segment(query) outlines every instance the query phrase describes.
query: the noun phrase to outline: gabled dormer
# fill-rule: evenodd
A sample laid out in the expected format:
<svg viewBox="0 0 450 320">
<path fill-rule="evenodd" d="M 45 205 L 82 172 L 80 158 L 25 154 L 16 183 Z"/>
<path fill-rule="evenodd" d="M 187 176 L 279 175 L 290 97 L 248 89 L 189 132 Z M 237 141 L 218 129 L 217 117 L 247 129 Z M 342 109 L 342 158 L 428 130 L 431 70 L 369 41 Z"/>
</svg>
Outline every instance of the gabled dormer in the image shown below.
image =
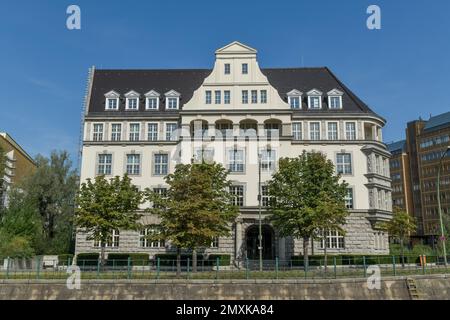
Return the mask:
<svg viewBox="0 0 450 320">
<path fill-rule="evenodd" d="M 105 106 L 105 110 L 118 110 L 119 108 L 119 104 L 120 94 L 113 90 L 105 94 L 106 101 Z"/>
<path fill-rule="evenodd" d="M 132 90 L 125 94 L 126 100 L 126 110 L 132 110 L 137 111 L 139 108 L 139 102 L 140 94 L 135 91 Z"/>
<path fill-rule="evenodd" d="M 296 89 L 294 89 L 287 93 L 288 101 L 289 104 L 292 109 L 301 109 L 302 107 L 302 97 L 303 93 L 300 91 Z"/>
<path fill-rule="evenodd" d="M 343 108 L 342 101 L 343 92 L 337 89 L 333 89 L 327 93 L 328 97 L 328 105 L 329 109 L 337 110 Z"/>
<path fill-rule="evenodd" d="M 158 110 L 159 108 L 160 94 L 154 90 L 151 90 L 145 94 L 146 100 L 146 110 Z"/>
<path fill-rule="evenodd" d="M 173 89 L 165 93 L 166 101 L 165 108 L 168 110 L 175 110 L 179 109 L 180 96 L 182 95 Z"/>
<path fill-rule="evenodd" d="M 316 89 L 312 89 L 307 93 L 308 97 L 308 108 L 311 109 L 322 109 L 322 97 L 323 93 L 320 91 Z"/>
</svg>

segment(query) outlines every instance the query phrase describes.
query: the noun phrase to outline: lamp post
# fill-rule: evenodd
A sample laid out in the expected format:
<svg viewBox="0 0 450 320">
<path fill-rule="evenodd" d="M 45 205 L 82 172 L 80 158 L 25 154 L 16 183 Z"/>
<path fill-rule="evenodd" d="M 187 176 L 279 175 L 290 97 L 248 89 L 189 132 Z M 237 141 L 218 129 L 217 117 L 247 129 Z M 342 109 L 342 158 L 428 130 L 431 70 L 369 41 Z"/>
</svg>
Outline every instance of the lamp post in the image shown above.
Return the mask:
<svg viewBox="0 0 450 320">
<path fill-rule="evenodd" d="M 259 248 L 258 246 L 259 254 L 259 270 L 263 272 L 263 251 L 262 253 L 263 248 L 262 243 L 262 219 L 261 215 L 262 205 L 261 184 L 261 160 L 262 156 L 261 153 L 258 153 L 258 193 L 259 213 L 259 233 L 258 237 L 259 241 Z"/>
<path fill-rule="evenodd" d="M 450 150 L 450 146 L 448 146 L 446 150 L 443 153 L 440 159 L 439 164 L 437 178 L 437 189 L 438 209 L 440 222 L 441 234 L 441 238 L 443 249 L 444 259 L 444 263 L 446 267 L 447 265 L 447 260 L 446 245 L 445 240 L 446 242 L 442 214 L 441 206 L 440 191 L 440 179 L 442 163 L 443 160 L 446 155 Z"/>
</svg>

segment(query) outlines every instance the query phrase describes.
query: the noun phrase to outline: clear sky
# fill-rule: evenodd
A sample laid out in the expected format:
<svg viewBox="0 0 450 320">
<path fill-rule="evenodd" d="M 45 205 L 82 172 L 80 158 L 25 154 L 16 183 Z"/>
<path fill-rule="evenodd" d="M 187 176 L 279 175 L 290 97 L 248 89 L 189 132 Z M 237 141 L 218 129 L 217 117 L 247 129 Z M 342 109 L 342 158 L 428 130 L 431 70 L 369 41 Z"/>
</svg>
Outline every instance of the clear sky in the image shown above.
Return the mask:
<svg viewBox="0 0 450 320">
<path fill-rule="evenodd" d="M 0 89 L 2 101 L 0 105 L 0 131 L 8 132 L 33 156 L 39 153 L 47 155 L 54 149 L 67 149 L 76 162 L 79 139 L 80 117 L 88 69 L 92 64 L 99 68 L 212 68 L 216 49 L 236 39 L 257 49 L 260 67 L 272 67 L 327 66 L 364 101 L 376 112 L 389 120 L 383 134 L 386 142 L 403 138 L 406 122 L 421 117 L 425 119 L 450 110 L 450 0 L 385 1 L 377 0 L 299 0 L 291 1 L 277 0 L 267 1 L 231 0 L 223 1 L 207 0 L 173 1 L 39 0 L 2 0 L 0 4 Z M 373 31 L 366 28 L 367 7 L 372 4 L 380 5 L 382 15 L 382 29 Z M 66 25 L 66 9 L 71 3 L 81 7 L 81 30 L 67 30 Z"/>
</svg>

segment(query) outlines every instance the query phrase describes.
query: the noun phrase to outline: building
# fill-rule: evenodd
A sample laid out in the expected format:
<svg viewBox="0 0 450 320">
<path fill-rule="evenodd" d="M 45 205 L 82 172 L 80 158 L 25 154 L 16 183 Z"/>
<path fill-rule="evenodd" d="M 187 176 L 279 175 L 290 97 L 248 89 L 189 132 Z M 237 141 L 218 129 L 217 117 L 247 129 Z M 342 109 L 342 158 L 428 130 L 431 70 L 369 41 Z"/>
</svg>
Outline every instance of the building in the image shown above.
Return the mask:
<svg viewBox="0 0 450 320">
<path fill-rule="evenodd" d="M 388 145 L 388 149 L 392 152 L 393 156 L 390 162 L 393 191 L 393 204 L 407 210 L 416 220 L 418 226 L 415 238 L 419 238 L 428 244 L 435 244 L 441 232 L 437 198 L 437 173 L 441 157 L 450 144 L 450 112 L 429 118 L 428 122 L 421 119 L 407 123 L 406 134 L 406 140 Z M 442 212 L 445 216 L 450 213 L 450 153 L 443 158 L 441 170 L 441 202 Z M 398 168 L 400 147 L 401 145 L 403 163 Z M 397 191 L 400 185 L 404 186 L 400 195 Z"/>
<path fill-rule="evenodd" d="M 31 173 L 36 167 L 34 161 L 17 142 L 16 142 L 6 133 L 0 132 L 0 146 L 6 154 L 6 162 L 5 160 L 6 168 L 3 177 L 0 177 L 0 207 L 6 206 L 8 202 L 7 195 L 9 189 L 14 185 L 20 182 L 25 177 Z"/>
<path fill-rule="evenodd" d="M 178 161 L 189 163 L 191 159 L 208 158 L 223 163 L 229 170 L 233 186 L 230 190 L 235 196 L 235 202 L 240 208 L 240 216 L 231 227 L 232 237 L 215 239 L 205 253 L 228 254 L 238 261 L 245 258 L 254 259 L 258 254 L 258 153 L 262 155 L 261 163 L 263 205 L 267 203 L 265 184 L 277 166 L 277 159 L 281 157 L 296 157 L 304 151 L 321 151 L 334 161 L 337 170 L 349 184 L 347 204 L 351 214 L 345 227 L 347 231 L 345 237 L 335 232 L 328 233 L 326 241 L 314 242 L 313 249 L 315 254 L 322 253 L 325 245 L 330 253 L 361 254 L 388 254 L 388 235 L 377 228 L 377 223 L 391 218 L 391 183 L 389 171 L 389 154 L 382 140 L 382 129 L 386 121 L 374 112 L 353 93 L 327 68 L 299 68 L 261 69 L 258 64 L 256 50 L 237 41 L 217 50 L 214 68 L 205 70 L 90 70 L 85 108 L 81 172 L 81 181 L 103 174 L 110 176 L 127 172 L 141 189 L 150 188 L 162 193 L 165 189 L 164 176 L 173 170 Z M 107 248 L 107 252 L 143 252 L 152 255 L 171 250 L 170 243 L 145 241 L 144 237 L 159 222 L 154 216 L 145 216 L 143 223 L 149 227 L 139 233 L 116 229 Z M 302 241 L 279 237 L 270 224 L 264 221 L 263 230 L 264 259 L 287 259 L 302 252 Z M 85 233 L 77 233 L 76 253 L 99 251 L 98 244 L 88 240 Z"/>
</svg>

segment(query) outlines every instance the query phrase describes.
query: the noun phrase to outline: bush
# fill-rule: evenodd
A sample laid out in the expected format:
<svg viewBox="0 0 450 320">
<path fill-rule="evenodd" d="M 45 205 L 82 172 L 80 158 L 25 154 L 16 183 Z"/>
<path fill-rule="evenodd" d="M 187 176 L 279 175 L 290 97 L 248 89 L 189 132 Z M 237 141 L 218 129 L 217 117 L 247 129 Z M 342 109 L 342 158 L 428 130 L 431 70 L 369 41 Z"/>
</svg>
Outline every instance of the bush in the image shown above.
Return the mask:
<svg viewBox="0 0 450 320">
<path fill-rule="evenodd" d="M 97 266 L 99 258 L 99 253 L 78 253 L 76 257 L 76 262 L 78 266 Z"/>
<path fill-rule="evenodd" d="M 59 255 L 58 256 L 58 265 L 61 266 L 65 266 L 71 264 L 73 260 L 74 256 L 73 254 L 61 254 Z"/>
<path fill-rule="evenodd" d="M 28 258 L 32 257 L 35 253 L 31 243 L 27 238 L 20 236 L 11 236 L 3 233 L 0 237 L 0 258 Z"/>
<path fill-rule="evenodd" d="M 325 257 L 322 255 L 312 255 L 308 257 L 309 265 L 310 266 L 323 266 L 325 261 Z M 334 255 L 327 255 L 327 265 L 333 265 L 334 263 L 334 258 L 336 258 L 336 265 L 341 265 L 342 263 L 342 256 Z M 299 256 L 294 256 L 292 259 L 292 266 L 304 266 L 304 259 L 303 255 Z"/>
<path fill-rule="evenodd" d="M 215 266 L 217 262 L 217 258 L 221 259 L 220 260 L 220 266 L 229 266 L 231 263 L 231 256 L 226 254 L 220 255 L 222 254 L 210 254 L 206 260 L 203 255 L 197 255 L 197 266 Z M 155 262 L 159 257 L 160 261 L 160 266 L 176 266 L 176 262 L 177 258 L 176 254 L 155 254 Z M 192 255 L 186 254 L 181 254 L 181 266 L 187 266 L 188 259 L 191 266 L 192 264 Z"/>
<path fill-rule="evenodd" d="M 149 254 L 143 253 L 109 253 L 108 255 L 107 262 L 106 262 L 108 266 L 126 266 L 128 265 L 128 261 L 130 258 L 131 265 L 134 266 L 145 266 L 149 265 L 150 261 L 149 260 Z"/>
</svg>

